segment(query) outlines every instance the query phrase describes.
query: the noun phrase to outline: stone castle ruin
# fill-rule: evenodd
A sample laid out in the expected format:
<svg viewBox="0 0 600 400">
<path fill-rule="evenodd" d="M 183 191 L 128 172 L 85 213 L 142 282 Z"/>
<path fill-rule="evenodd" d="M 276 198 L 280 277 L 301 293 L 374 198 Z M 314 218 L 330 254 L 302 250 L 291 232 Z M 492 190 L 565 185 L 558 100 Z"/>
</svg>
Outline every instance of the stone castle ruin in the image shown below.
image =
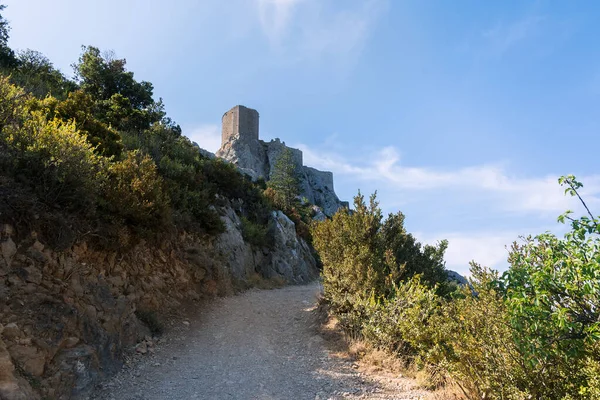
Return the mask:
<svg viewBox="0 0 600 400">
<path fill-rule="evenodd" d="M 224 114 L 222 120 L 222 145 L 215 155 L 235 164 L 241 171 L 249 175 L 255 180 L 262 178 L 268 181 L 273 171 L 274 166 L 282 151 L 289 149 L 292 153 L 296 168 L 300 175 L 301 191 L 301 196 L 307 198 L 309 202 L 320 207 L 327 216 L 332 216 L 340 207 L 348 207 L 348 203 L 340 201 L 334 191 L 333 180 L 333 173 L 326 171 L 321 171 L 303 165 L 303 155 L 300 150 L 288 147 L 278 139 L 266 142 L 259 139 L 259 113 L 253 109 L 238 105 Z"/>
</svg>

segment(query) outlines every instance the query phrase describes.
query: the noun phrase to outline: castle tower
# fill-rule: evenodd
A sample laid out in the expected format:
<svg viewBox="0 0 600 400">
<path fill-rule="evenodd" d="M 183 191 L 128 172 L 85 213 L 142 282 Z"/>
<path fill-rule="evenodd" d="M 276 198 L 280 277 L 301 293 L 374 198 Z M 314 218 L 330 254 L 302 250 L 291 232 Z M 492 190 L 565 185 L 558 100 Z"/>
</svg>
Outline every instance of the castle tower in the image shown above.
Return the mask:
<svg viewBox="0 0 600 400">
<path fill-rule="evenodd" d="M 229 110 L 223 115 L 222 122 L 222 146 L 230 140 L 230 138 L 236 137 L 245 141 L 248 140 L 258 140 L 259 136 L 259 113 L 255 110 L 239 105 Z"/>
</svg>

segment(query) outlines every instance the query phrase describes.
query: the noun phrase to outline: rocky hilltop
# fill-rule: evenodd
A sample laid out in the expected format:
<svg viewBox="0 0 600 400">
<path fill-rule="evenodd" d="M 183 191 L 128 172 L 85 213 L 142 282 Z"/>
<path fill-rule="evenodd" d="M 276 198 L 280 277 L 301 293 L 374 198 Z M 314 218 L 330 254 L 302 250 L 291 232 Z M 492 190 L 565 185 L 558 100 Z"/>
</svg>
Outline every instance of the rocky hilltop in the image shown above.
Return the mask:
<svg viewBox="0 0 600 400">
<path fill-rule="evenodd" d="M 222 122 L 222 145 L 215 155 L 235 164 L 240 170 L 250 176 L 255 180 L 262 178 L 268 181 L 272 174 L 275 163 L 280 155 L 285 149 L 289 149 L 292 153 L 296 168 L 299 172 L 301 184 L 301 196 L 306 198 L 311 203 L 320 207 L 327 216 L 332 216 L 340 207 L 348 207 L 348 203 L 340 201 L 334 190 L 333 179 L 333 173 L 326 171 L 322 171 L 303 165 L 303 155 L 301 150 L 288 147 L 279 139 L 275 139 L 268 142 L 259 139 L 259 113 L 255 110 L 239 105 L 234 107 L 223 115 Z"/>
</svg>

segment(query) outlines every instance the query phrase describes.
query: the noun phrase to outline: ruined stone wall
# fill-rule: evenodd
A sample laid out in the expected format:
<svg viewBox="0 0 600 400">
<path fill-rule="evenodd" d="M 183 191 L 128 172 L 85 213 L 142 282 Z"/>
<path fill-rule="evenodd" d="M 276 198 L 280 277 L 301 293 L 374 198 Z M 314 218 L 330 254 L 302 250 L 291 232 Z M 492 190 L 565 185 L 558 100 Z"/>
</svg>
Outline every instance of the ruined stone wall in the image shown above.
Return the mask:
<svg viewBox="0 0 600 400">
<path fill-rule="evenodd" d="M 238 107 L 234 107 L 223 115 L 222 122 L 222 145 L 228 141 L 235 134 L 239 131 L 238 126 L 238 113 L 239 115 Z"/>
<path fill-rule="evenodd" d="M 322 208 L 326 215 L 331 216 L 343 205 L 335 193 L 333 187 L 333 176 L 331 172 L 321 171 L 303 166 L 303 155 L 301 150 L 289 147 L 278 139 L 265 142 L 259 139 L 259 115 L 257 111 L 243 106 L 237 106 L 226 112 L 223 118 L 222 137 L 222 147 L 217 151 L 216 156 L 224 159 L 236 165 L 242 173 L 249 175 L 254 180 L 262 178 L 268 180 L 281 153 L 286 149 L 290 150 L 297 170 L 301 178 L 301 196 L 306 198 L 312 203 Z"/>
<path fill-rule="evenodd" d="M 293 162 L 298 173 L 301 174 L 303 163 L 303 155 L 301 150 L 293 148 L 288 147 L 277 138 L 271 141 L 264 144 L 266 151 L 268 170 L 268 178 L 269 180 L 274 170 L 275 165 L 284 150 L 288 149 L 291 153 Z"/>
<path fill-rule="evenodd" d="M 238 124 L 240 136 L 241 136 L 250 140 L 259 140 L 259 115 L 257 111 L 253 109 L 247 108 L 243 106 L 238 106 Z"/>
<path fill-rule="evenodd" d="M 222 145 L 235 137 L 245 141 L 259 140 L 259 115 L 257 111 L 240 105 L 234 107 L 224 114 L 222 120 Z"/>
</svg>

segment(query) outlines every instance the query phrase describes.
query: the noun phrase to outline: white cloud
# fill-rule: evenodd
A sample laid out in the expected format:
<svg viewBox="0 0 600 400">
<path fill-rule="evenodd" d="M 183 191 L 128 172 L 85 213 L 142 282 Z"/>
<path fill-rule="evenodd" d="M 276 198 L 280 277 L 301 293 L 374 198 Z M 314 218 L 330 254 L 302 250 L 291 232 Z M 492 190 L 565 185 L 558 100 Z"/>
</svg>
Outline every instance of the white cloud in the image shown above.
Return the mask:
<svg viewBox="0 0 600 400">
<path fill-rule="evenodd" d="M 369 158 L 375 161 L 360 165 L 352 164 L 342 157 L 334 153 L 316 151 L 304 145 L 297 146 L 303 151 L 305 164 L 328 170 L 340 175 L 351 175 L 354 179 L 381 184 L 382 191 L 400 190 L 404 193 L 429 190 L 436 190 L 443 195 L 459 188 L 465 197 L 475 198 L 484 196 L 489 203 L 489 207 L 506 212 L 524 212 L 556 215 L 577 204 L 571 198 L 564 195 L 564 189 L 557 184 L 557 176 L 548 176 L 532 178 L 510 176 L 501 165 L 479 165 L 450 170 L 443 170 L 425 167 L 401 165 L 399 152 L 393 147 L 385 147 Z M 582 193 L 588 204 L 600 205 L 600 175 L 579 178 L 586 185 Z"/>
<path fill-rule="evenodd" d="M 443 239 L 447 239 L 449 244 L 444 257 L 448 269 L 456 271 L 463 275 L 469 275 L 469 262 L 474 261 L 479 264 L 502 271 L 506 270 L 508 266 L 507 260 L 511 244 L 515 241 L 519 241 L 519 237 L 520 233 L 514 232 L 453 232 L 449 233 L 441 233 L 434 236 L 430 236 L 419 234 L 415 235 L 420 242 L 431 244 L 435 244 Z"/>
<path fill-rule="evenodd" d="M 502 165 L 479 165 L 450 169 L 403 165 L 398 151 L 393 147 L 387 147 L 369 155 L 361 154 L 361 160 L 371 160 L 366 162 L 352 162 L 334 152 L 316 150 L 304 145 L 299 145 L 304 154 L 304 164 L 334 172 L 336 177 L 347 178 L 378 190 L 378 196 L 385 210 L 389 205 L 385 201 L 413 202 L 422 217 L 430 219 L 425 222 L 426 228 L 418 221 L 411 223 L 418 228 L 415 237 L 423 243 L 436 244 L 439 240 L 446 239 L 450 242 L 445 257 L 448 268 L 465 275 L 469 275 L 469 261 L 504 271 L 508 266 L 507 259 L 511 244 L 523 235 L 536 234 L 549 230 L 560 236 L 568 227 L 556 223 L 556 217 L 569 208 L 574 209 L 577 215 L 583 215 L 584 210 L 577 199 L 564 195 L 564 188 L 557 183 L 558 175 L 535 177 L 522 177 L 509 174 Z M 600 175 L 578 177 L 585 185 L 581 194 L 596 216 L 600 209 Z M 438 228 L 443 225 L 452 227 Z"/>
<path fill-rule="evenodd" d="M 288 32 L 290 21 L 294 12 L 294 8 L 303 0 L 258 0 L 259 17 L 262 29 L 272 44 L 279 45 Z"/>
<path fill-rule="evenodd" d="M 204 149 L 214 153 L 220 148 L 221 144 L 221 132 L 219 126 L 214 124 L 207 124 L 188 130 L 184 130 L 184 134 L 192 141 L 197 143 L 200 147 Z"/>
<path fill-rule="evenodd" d="M 291 60 L 298 61 L 308 58 L 321 58 L 331 55 L 333 60 L 342 63 L 349 62 L 348 57 L 352 58 L 360 53 L 372 27 L 380 14 L 386 7 L 388 0 L 371 0 L 359 2 L 345 2 L 341 9 L 330 10 L 325 3 L 316 0 L 256 0 L 261 28 L 274 49 Z"/>
</svg>

